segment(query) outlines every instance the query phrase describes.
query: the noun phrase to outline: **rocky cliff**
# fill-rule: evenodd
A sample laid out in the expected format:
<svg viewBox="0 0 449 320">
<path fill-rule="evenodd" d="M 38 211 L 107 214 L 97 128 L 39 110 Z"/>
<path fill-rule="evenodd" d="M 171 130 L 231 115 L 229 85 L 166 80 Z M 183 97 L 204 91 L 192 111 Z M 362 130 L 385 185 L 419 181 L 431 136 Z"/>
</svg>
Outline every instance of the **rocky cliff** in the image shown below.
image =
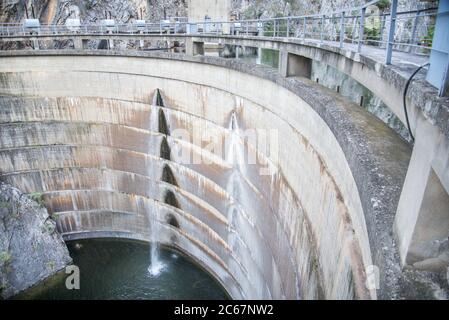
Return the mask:
<svg viewBox="0 0 449 320">
<path fill-rule="evenodd" d="M 58 272 L 71 262 L 68 250 L 60 235 L 56 231 L 55 222 L 50 219 L 47 211 L 43 206 L 39 195 L 31 195 L 35 200 L 9 185 L 0 182 L 0 299 L 6 299 L 26 289 Z"/>
<path fill-rule="evenodd" d="M 145 19 L 149 21 L 158 21 L 172 17 L 185 17 L 187 13 L 188 0 L 3 0 L 0 12 L 0 22 L 21 22 L 27 17 L 35 17 L 40 19 L 41 23 L 64 23 L 67 18 L 79 18 L 84 23 L 93 23 L 104 18 L 112 18 L 119 22 L 125 23 L 137 19 Z M 342 8 L 360 5 L 367 2 L 362 0 L 232 0 L 232 12 L 241 18 L 263 18 L 279 16 L 298 15 L 330 12 Z M 399 0 L 399 10 L 403 11 L 421 7 L 435 6 L 435 0 L 424 1 L 420 0 Z M 390 0 L 382 0 L 380 5 L 383 10 L 388 10 Z"/>
<path fill-rule="evenodd" d="M 182 16 L 186 16 L 186 0 L 33 0 L 7 0 L 3 2 L 3 6 L 0 11 L 0 22 L 22 22 L 27 16 L 30 18 L 34 17 L 39 19 L 42 23 L 52 23 L 63 24 L 68 18 L 78 18 L 84 23 L 94 23 L 99 20 L 109 18 L 114 19 L 119 22 L 126 23 L 136 19 L 144 19 L 152 21 L 158 21 L 169 17 Z"/>
</svg>

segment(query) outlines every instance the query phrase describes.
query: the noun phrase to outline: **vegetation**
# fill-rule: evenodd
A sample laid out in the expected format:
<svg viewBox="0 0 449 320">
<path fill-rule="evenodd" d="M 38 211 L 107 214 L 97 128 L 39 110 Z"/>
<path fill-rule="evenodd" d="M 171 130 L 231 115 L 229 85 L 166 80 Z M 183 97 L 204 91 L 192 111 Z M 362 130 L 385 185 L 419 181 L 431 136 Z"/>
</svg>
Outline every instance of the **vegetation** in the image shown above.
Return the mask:
<svg viewBox="0 0 449 320">
<path fill-rule="evenodd" d="M 380 28 L 372 27 L 373 28 L 367 27 L 365 27 L 364 30 L 364 34 L 368 45 L 376 45 L 379 43 L 375 42 L 380 40 Z"/>
<path fill-rule="evenodd" d="M 11 256 L 9 252 L 3 251 L 1 252 L 0 253 L 0 264 L 5 265 L 3 264 L 7 264 L 11 260 Z"/>
<path fill-rule="evenodd" d="M 390 8 L 391 3 L 390 0 L 380 0 L 376 5 L 381 11 L 385 11 L 385 10 Z"/>
<path fill-rule="evenodd" d="M 50 261 L 48 261 L 47 264 L 47 268 L 51 270 L 52 272 L 55 268 L 56 264 L 56 262 L 52 260 Z"/>
<path fill-rule="evenodd" d="M 32 200 L 36 202 L 40 207 L 44 207 L 45 203 L 45 202 L 43 198 L 43 194 L 39 192 L 33 192 L 35 193 L 30 193 L 29 196 Z"/>
<path fill-rule="evenodd" d="M 0 208 L 9 208 L 11 207 L 11 203 L 7 201 L 0 201 Z"/>
<path fill-rule="evenodd" d="M 270 49 L 264 49 L 262 50 L 261 63 L 264 65 L 270 66 L 274 68 L 278 68 L 279 56 L 279 51 Z"/>
<path fill-rule="evenodd" d="M 422 37 L 421 41 L 422 45 L 424 45 L 430 47 L 432 46 L 433 39 L 434 35 L 435 27 L 434 25 L 430 26 L 429 27 L 426 36 Z"/>
<path fill-rule="evenodd" d="M 53 234 L 56 230 L 56 228 L 53 222 L 52 224 L 50 221 L 46 221 L 42 226 L 42 231 L 44 232 L 48 232 L 46 233 Z"/>
</svg>

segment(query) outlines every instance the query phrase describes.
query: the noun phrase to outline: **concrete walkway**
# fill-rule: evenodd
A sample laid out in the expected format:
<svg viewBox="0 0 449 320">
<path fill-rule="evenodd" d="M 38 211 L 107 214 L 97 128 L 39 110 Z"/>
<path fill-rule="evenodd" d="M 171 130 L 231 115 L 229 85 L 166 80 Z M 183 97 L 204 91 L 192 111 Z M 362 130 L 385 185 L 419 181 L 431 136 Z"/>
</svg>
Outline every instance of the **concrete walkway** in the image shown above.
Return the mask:
<svg viewBox="0 0 449 320">
<path fill-rule="evenodd" d="M 402 71 L 404 76 L 411 74 L 416 68 L 428 62 L 429 60 L 429 56 L 424 54 L 420 54 L 410 53 L 402 51 L 393 51 L 392 60 L 392 65 Z M 363 45 L 360 54 L 368 57 L 380 63 L 385 64 L 385 57 L 386 53 L 385 48 L 380 48 L 375 46 Z M 343 47 L 344 50 L 349 51 L 356 53 L 359 46 L 355 43 L 345 43 Z M 339 48 L 339 42 L 333 41 L 323 41 L 322 44 L 332 47 Z M 306 39 L 305 42 L 316 43 L 314 44 L 320 45 L 320 40 Z"/>
</svg>

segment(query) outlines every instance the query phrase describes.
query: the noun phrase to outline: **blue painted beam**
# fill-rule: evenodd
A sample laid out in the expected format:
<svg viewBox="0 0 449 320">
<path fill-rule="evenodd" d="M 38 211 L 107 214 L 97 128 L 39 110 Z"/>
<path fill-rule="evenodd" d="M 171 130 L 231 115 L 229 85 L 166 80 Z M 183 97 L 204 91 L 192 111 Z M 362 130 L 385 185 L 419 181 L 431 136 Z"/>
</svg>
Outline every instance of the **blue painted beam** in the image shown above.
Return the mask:
<svg viewBox="0 0 449 320">
<path fill-rule="evenodd" d="M 432 48 L 430 58 L 430 66 L 428 71 L 426 80 L 435 87 L 439 89 L 439 96 L 449 96 L 449 0 L 440 0 L 432 45 Z"/>
</svg>

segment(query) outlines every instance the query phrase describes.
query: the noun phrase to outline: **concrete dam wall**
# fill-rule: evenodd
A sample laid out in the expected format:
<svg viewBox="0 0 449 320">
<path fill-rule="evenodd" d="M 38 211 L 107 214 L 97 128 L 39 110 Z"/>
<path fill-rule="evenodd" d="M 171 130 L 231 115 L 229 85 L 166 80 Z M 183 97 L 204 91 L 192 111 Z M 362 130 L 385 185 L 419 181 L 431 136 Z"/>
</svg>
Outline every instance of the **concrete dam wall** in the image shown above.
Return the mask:
<svg viewBox="0 0 449 320">
<path fill-rule="evenodd" d="M 206 57 L 192 57 L 170 54 L 130 53 L 124 56 L 113 52 L 40 52 L 5 53 L 0 60 L 0 178 L 28 193 L 39 192 L 65 240 L 95 237 L 120 237 L 152 241 L 151 224 L 158 224 L 157 241 L 184 251 L 214 275 L 233 298 L 259 298 L 311 299 L 315 298 L 360 299 L 388 298 L 397 291 L 400 268 L 391 233 L 394 216 L 410 155 L 409 146 L 380 120 L 334 93 L 304 78 L 282 78 L 271 69 L 228 60 Z M 244 133 L 256 128 L 258 139 L 249 139 Z M 223 141 L 222 148 L 210 148 L 211 141 Z M 258 160 L 248 164 L 248 151 Z"/>
</svg>

